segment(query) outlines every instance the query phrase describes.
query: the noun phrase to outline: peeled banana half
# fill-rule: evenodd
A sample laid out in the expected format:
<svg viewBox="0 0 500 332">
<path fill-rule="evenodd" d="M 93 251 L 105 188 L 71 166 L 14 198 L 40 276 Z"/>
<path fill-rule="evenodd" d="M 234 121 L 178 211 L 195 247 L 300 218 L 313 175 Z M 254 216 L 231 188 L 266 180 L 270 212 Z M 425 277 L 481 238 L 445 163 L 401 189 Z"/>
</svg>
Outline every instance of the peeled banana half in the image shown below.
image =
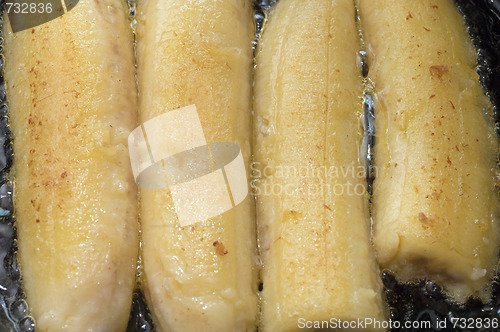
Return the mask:
<svg viewBox="0 0 500 332">
<path fill-rule="evenodd" d="M 15 213 L 18 236 L 19 259 L 27 301 L 36 323 L 36 331 L 124 331 L 129 317 L 138 251 L 137 192 L 131 170 L 127 145 L 127 135 L 136 125 L 136 94 L 132 38 L 126 2 L 117 0 L 80 0 L 77 6 L 59 18 L 27 30 L 12 32 L 8 23 L 4 23 L 5 53 L 5 78 L 15 155 L 13 168 L 15 183 Z"/>
<path fill-rule="evenodd" d="M 250 163 L 252 39 L 255 34 L 252 16 L 252 2 L 240 0 L 220 0 L 214 1 L 146 0 L 138 2 L 137 17 L 137 55 L 139 92 L 140 96 L 139 117 L 149 144 L 149 150 L 155 159 L 161 149 L 175 145 L 196 146 L 202 151 L 214 153 L 212 143 L 217 142 L 241 148 L 242 188 L 248 193 L 245 165 Z M 243 196 L 241 203 L 233 202 L 235 206 L 205 220 L 201 216 L 205 209 L 212 209 L 222 198 L 221 178 L 211 186 L 197 187 L 199 191 L 187 190 L 188 194 L 197 193 L 193 199 L 197 202 L 189 214 L 187 206 L 177 204 L 176 194 L 181 186 L 191 186 L 202 177 L 173 186 L 168 173 L 165 180 L 169 185 L 164 188 L 140 187 L 140 203 L 143 251 L 143 283 L 148 304 L 152 312 L 156 327 L 161 331 L 254 331 L 257 324 L 257 263 L 253 203 L 249 195 Z M 169 172 L 179 173 L 194 173 L 201 164 L 178 157 L 176 165 L 171 165 Z M 175 132 L 176 136 L 167 144 L 152 144 Z M 196 159 L 200 154 L 194 149 L 188 155 Z M 158 177 L 158 183 L 163 182 L 165 178 Z M 230 187 L 234 198 L 236 191 Z M 211 166 L 207 156 L 206 165 Z M 203 174 L 209 177 L 216 173 Z M 166 116 L 169 120 L 161 124 Z M 177 155 L 187 152 L 180 150 Z"/>
<path fill-rule="evenodd" d="M 281 0 L 272 11 L 264 28 L 256 60 L 255 83 L 254 155 L 254 187 L 257 198 L 257 213 L 263 282 L 261 331 L 296 331 L 306 321 L 354 321 L 367 318 L 383 320 L 384 315 L 378 269 L 370 246 L 370 225 L 365 184 L 365 171 L 360 161 L 359 148 L 362 138 L 362 130 L 359 125 L 362 113 L 362 80 L 356 61 L 360 43 L 354 17 L 354 3 L 349 0 Z"/>
<path fill-rule="evenodd" d="M 370 59 L 369 78 L 373 84 L 376 97 L 376 127 L 375 164 L 378 176 L 375 181 L 373 199 L 374 243 L 380 265 L 393 271 L 402 280 L 422 278 L 438 281 L 458 302 L 464 302 L 471 294 L 487 300 L 491 293 L 486 286 L 491 280 L 497 262 L 499 234 L 499 204 L 495 188 L 495 172 L 498 143 L 492 119 L 492 105 L 482 90 L 476 72 L 477 56 L 465 27 L 463 19 L 451 0 L 400 1 L 359 0 L 361 23 Z"/>
</svg>

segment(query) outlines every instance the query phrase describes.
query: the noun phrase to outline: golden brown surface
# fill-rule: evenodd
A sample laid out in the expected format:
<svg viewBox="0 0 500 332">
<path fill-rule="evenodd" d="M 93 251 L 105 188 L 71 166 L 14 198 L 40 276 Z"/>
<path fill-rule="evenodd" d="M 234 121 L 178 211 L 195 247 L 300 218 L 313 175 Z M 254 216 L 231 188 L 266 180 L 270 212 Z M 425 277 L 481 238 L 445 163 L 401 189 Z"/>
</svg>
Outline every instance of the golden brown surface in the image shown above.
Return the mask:
<svg viewBox="0 0 500 332">
<path fill-rule="evenodd" d="M 246 165 L 250 161 L 251 74 L 252 56 L 251 43 L 254 34 L 251 1 L 235 0 L 201 1 L 167 0 L 145 0 L 138 3 L 137 49 L 141 123 L 167 112 L 185 106 L 196 105 L 207 142 L 218 141 L 236 143 L 241 147 Z M 180 228 L 168 189 L 141 189 L 141 214 L 145 293 L 157 327 L 160 331 L 255 331 L 257 315 L 257 296 L 255 228 L 253 205 L 250 196 L 237 207 L 207 221 Z"/>
<path fill-rule="evenodd" d="M 63 16 L 40 26 L 13 34 L 5 23 L 5 73 L 14 144 L 15 212 L 18 233 L 19 259 L 27 300 L 38 331 L 124 331 L 128 320 L 135 277 L 135 268 L 138 250 L 137 207 L 136 187 L 131 174 L 127 148 L 127 134 L 136 126 L 136 93 L 132 47 L 132 36 L 125 2 L 116 0 L 81 0 L 75 8 Z"/>
<path fill-rule="evenodd" d="M 271 13 L 260 42 L 255 78 L 255 158 L 257 206 L 263 281 L 261 331 L 298 331 L 299 318 L 313 321 L 334 318 L 345 320 L 369 318 L 383 319 L 383 308 L 378 270 L 370 246 L 370 227 L 364 173 L 358 152 L 362 137 L 360 122 L 361 112 L 362 80 L 356 64 L 356 56 L 360 48 L 354 17 L 354 6 L 351 0 L 317 0 L 311 1 L 281 0 Z"/>
<path fill-rule="evenodd" d="M 491 104 L 481 89 L 475 69 L 477 58 L 461 17 L 451 0 L 400 1 L 376 0 L 360 0 L 361 22 L 370 58 L 370 79 L 374 85 L 376 94 L 376 137 L 375 158 L 378 176 L 374 185 L 374 241 L 380 265 L 396 272 L 400 279 L 429 278 L 439 282 L 460 302 L 472 294 L 488 297 L 482 290 L 490 280 L 497 261 L 498 245 L 498 201 L 494 191 L 494 172 L 498 142 L 493 129 Z"/>
</svg>

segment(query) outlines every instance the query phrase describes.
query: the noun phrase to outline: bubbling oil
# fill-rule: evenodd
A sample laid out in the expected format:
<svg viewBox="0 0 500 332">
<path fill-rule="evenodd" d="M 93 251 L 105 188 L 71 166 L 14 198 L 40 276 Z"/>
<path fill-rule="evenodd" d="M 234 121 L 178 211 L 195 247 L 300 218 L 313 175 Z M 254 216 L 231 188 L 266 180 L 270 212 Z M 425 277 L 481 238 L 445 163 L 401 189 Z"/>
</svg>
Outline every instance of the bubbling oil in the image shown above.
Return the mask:
<svg viewBox="0 0 500 332">
<path fill-rule="evenodd" d="M 29 311 L 22 288 L 21 272 L 17 263 L 17 248 L 15 238 L 12 183 L 9 175 L 13 157 L 11 135 L 8 123 L 8 113 L 3 74 L 3 39 L 1 35 L 2 18 L 0 18 L 0 262 L 0 300 L 0 330 L 24 332 L 35 330 L 35 322 L 29 315 Z M 499 270 L 492 284 L 492 300 L 485 305 L 478 299 L 470 298 L 464 306 L 457 305 L 442 291 L 441 287 L 432 281 L 422 280 L 409 284 L 400 284 L 388 270 L 381 273 L 392 320 L 402 321 L 429 321 L 446 320 L 450 322 L 456 318 L 500 318 L 500 285 Z M 478 64 L 476 68 L 483 86 L 494 107 L 497 126 L 497 134 L 500 138 L 500 60 L 500 0 L 456 0 L 457 6 L 464 16 L 478 54 Z M 373 167 L 373 147 L 375 143 L 375 134 L 374 119 L 375 113 L 374 96 L 369 88 L 365 91 L 364 102 L 364 117 L 363 121 L 364 137 L 361 148 L 368 168 Z M 131 313 L 127 331 L 132 332 L 149 332 L 153 330 L 150 315 L 139 288 L 134 294 Z M 256 52 L 259 37 L 265 25 L 267 14 L 277 0 L 255 0 L 256 40 L 253 45 Z M 360 70 L 365 78 L 369 69 L 365 53 L 360 50 Z M 135 0 L 129 0 L 130 16 L 133 21 L 135 13 Z M 372 176 L 368 177 L 368 189 L 371 190 Z M 368 170 L 367 174 L 374 174 Z"/>
</svg>

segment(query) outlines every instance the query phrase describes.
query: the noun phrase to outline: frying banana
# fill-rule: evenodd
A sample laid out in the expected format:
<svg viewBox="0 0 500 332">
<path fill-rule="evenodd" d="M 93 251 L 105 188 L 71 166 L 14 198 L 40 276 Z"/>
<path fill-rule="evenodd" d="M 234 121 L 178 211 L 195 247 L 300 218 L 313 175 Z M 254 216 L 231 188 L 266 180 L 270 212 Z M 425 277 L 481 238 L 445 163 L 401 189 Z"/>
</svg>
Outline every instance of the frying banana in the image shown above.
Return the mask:
<svg viewBox="0 0 500 332">
<path fill-rule="evenodd" d="M 362 137 L 360 122 L 362 114 L 362 80 L 356 61 L 360 43 L 354 17 L 354 3 L 349 0 L 281 0 L 272 11 L 264 29 L 256 59 L 255 88 L 254 152 L 255 157 L 253 186 L 257 195 L 257 212 L 263 283 L 261 329 L 265 331 L 298 331 L 301 318 L 310 321 L 327 321 L 334 318 L 344 321 L 368 318 L 382 320 L 384 316 L 378 270 L 370 246 L 370 225 L 365 184 L 365 172 L 358 153 Z"/>
<path fill-rule="evenodd" d="M 137 48 L 140 124 L 158 127 L 156 136 L 147 131 L 149 142 L 162 139 L 180 127 L 181 135 L 175 141 L 187 143 L 195 139 L 190 129 L 199 121 L 207 143 L 224 142 L 240 148 L 246 165 L 250 163 L 252 41 L 254 34 L 251 1 L 242 0 L 192 1 L 176 0 L 147 0 L 138 2 L 137 21 Z M 156 327 L 163 331 L 254 331 L 257 324 L 257 267 L 254 213 L 253 203 L 249 195 L 233 208 L 206 220 L 184 218 L 175 202 L 170 185 L 168 189 L 140 187 L 141 226 L 143 246 L 144 290 Z M 198 164 L 187 162 L 176 166 L 176 172 L 193 171 Z M 166 123 L 175 123 L 171 130 L 162 129 L 160 123 L 166 116 L 173 120 Z M 220 198 L 220 192 L 208 186 L 201 193 L 211 192 L 210 198 Z M 185 107 L 196 111 L 191 121 L 186 124 Z M 198 209 L 210 209 L 204 199 L 196 198 L 199 202 Z M 243 187 L 247 190 L 248 184 L 245 178 L 247 171 L 243 171 Z M 195 216 L 203 215 L 205 211 L 198 211 Z M 200 157 L 196 151 L 190 157 Z M 152 154 L 160 151 L 151 147 Z"/>
<path fill-rule="evenodd" d="M 495 167 L 498 144 L 492 119 L 492 106 L 481 88 L 475 68 L 477 56 L 465 27 L 463 19 L 451 0 L 396 1 L 382 0 L 359 0 L 361 21 L 370 59 L 369 77 L 376 93 L 376 129 L 375 162 L 378 176 L 375 181 L 373 199 L 374 243 L 380 265 L 393 271 L 403 281 L 424 277 L 441 283 L 451 296 L 461 303 L 473 294 L 487 300 L 490 295 L 485 285 L 491 280 L 497 260 L 499 236 L 499 204 L 495 191 Z"/>
<path fill-rule="evenodd" d="M 127 135 L 136 125 L 137 92 L 134 80 L 133 42 L 125 0 L 80 0 L 77 6 L 59 18 L 33 28 L 13 33 L 7 21 L 4 25 L 5 51 L 5 77 L 15 155 L 13 167 L 15 186 L 15 213 L 18 236 L 19 261 L 30 314 L 35 318 L 37 331 L 125 331 L 129 317 L 138 251 L 137 190 L 132 175 L 127 147 Z"/>
</svg>

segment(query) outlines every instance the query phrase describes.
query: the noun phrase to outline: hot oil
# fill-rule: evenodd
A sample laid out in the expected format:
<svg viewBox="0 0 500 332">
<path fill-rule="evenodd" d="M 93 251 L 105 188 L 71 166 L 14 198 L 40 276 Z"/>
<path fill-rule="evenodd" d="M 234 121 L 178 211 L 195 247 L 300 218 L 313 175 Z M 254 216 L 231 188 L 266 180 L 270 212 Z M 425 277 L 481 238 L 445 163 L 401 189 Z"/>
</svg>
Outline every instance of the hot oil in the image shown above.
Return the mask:
<svg viewBox="0 0 500 332">
<path fill-rule="evenodd" d="M 34 319 L 28 315 L 28 309 L 24 293 L 22 287 L 20 267 L 17 262 L 17 247 L 15 239 L 15 220 L 13 208 L 13 187 L 10 173 L 12 164 L 13 156 L 11 133 L 8 123 L 8 113 L 4 78 L 3 73 L 4 62 L 3 49 L 3 35 L 0 35 L 0 260 L 2 264 L 0 264 L 0 330 L 5 331 L 16 331 L 23 332 L 34 331 Z M 3 34 L 3 15 L 0 19 L 0 34 Z M 4 8 L 0 8 L 2 13 Z M 3 1 L 0 5 L 3 7 Z"/>
<path fill-rule="evenodd" d="M 8 125 L 7 108 L 3 75 L 0 75 L 0 258 L 3 262 L 0 267 L 0 330 L 34 331 L 34 321 L 28 314 L 28 310 L 22 289 L 20 272 L 16 257 L 17 253 L 12 202 L 12 186 L 9 175 L 13 156 L 10 131 Z M 446 320 L 449 328 L 454 318 L 500 318 L 500 279 L 498 275 L 492 283 L 493 296 L 490 303 L 484 304 L 478 299 L 471 299 L 463 306 L 456 305 L 442 291 L 440 286 L 430 281 L 423 280 L 412 284 L 399 284 L 389 271 L 382 271 L 382 277 L 388 303 L 391 308 L 391 319 L 402 323 L 407 320 L 436 322 Z M 495 108 L 495 117 L 497 124 L 497 133 L 500 137 L 500 65 L 500 0 L 456 0 L 457 4 L 464 15 L 478 53 L 478 64 L 477 69 L 482 83 Z M 364 114 L 365 152 L 368 165 L 373 165 L 372 151 L 375 141 L 373 121 L 375 110 L 373 93 L 368 89 L 365 93 Z M 130 320 L 127 331 L 152 331 L 151 320 L 141 292 L 137 290 L 134 296 Z M 260 34 L 268 12 L 276 1 L 272 0 L 255 0 L 255 19 L 257 27 L 257 40 Z M 368 71 L 365 54 L 360 52 L 360 62 L 364 78 Z M 135 1 L 130 0 L 131 20 L 135 13 Z M 3 40 L 0 35 L 0 53 L 3 53 Z M 0 73 L 3 69 L 3 56 L 0 56 Z M 374 177 L 368 177 L 369 191 Z"/>
<path fill-rule="evenodd" d="M 154 330 L 151 315 L 145 301 L 144 295 L 141 289 L 142 261 L 142 234 L 141 229 L 139 229 L 140 247 L 136 271 L 136 289 L 134 290 L 130 315 L 127 327 L 127 332 L 139 331 L 144 332 L 149 332 Z M 135 54 L 136 42 L 136 34 L 135 30 L 136 18 L 136 10 L 137 0 L 128 0 L 130 24 L 133 31 L 134 39 L 134 52 Z"/>
</svg>

